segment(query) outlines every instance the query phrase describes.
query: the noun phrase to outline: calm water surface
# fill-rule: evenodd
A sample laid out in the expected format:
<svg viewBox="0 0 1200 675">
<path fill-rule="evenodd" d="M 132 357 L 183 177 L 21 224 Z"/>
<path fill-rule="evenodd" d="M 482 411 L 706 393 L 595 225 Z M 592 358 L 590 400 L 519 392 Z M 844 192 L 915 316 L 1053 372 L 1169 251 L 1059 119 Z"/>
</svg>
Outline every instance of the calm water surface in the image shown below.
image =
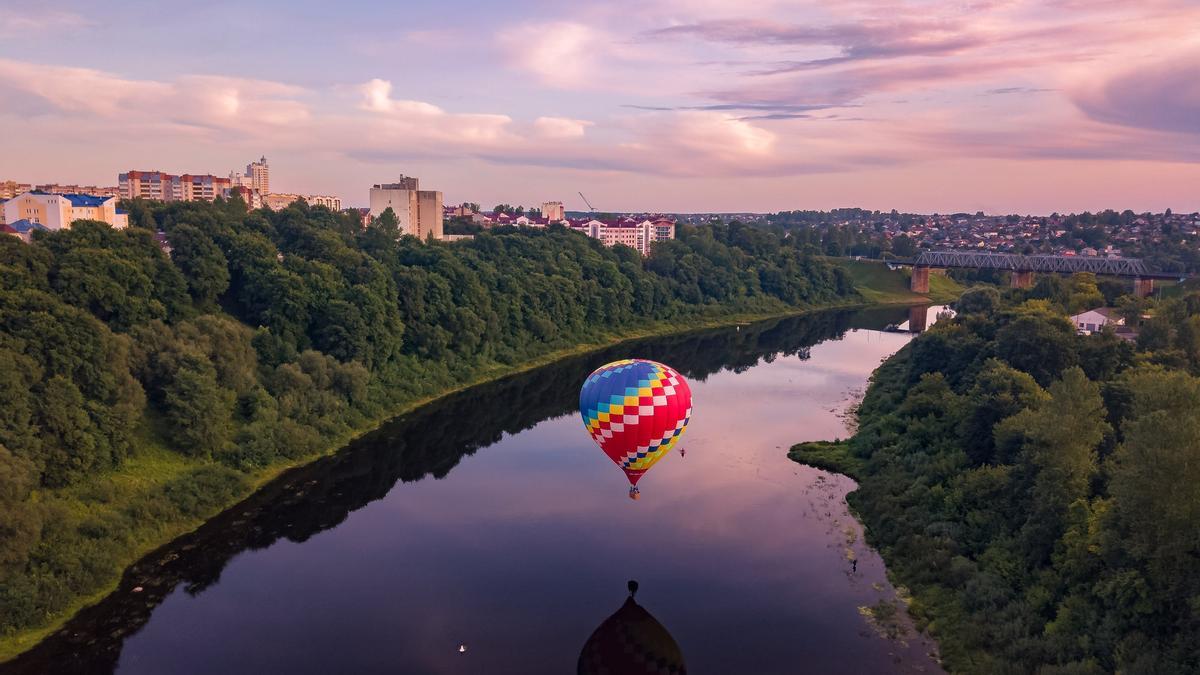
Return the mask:
<svg viewBox="0 0 1200 675">
<path fill-rule="evenodd" d="M 929 640 L 911 633 L 887 639 L 859 609 L 896 598 L 879 557 L 864 544 L 860 525 L 848 514 L 843 500 L 853 481 L 788 461 L 785 451 L 793 442 L 846 436 L 844 411 L 864 389 L 869 372 L 912 336 L 873 330 L 908 319 L 908 309 L 831 313 L 627 344 L 468 391 L 393 422 L 337 455 L 291 473 L 197 531 L 152 554 L 129 571 L 117 592 L 8 668 L 21 672 L 217 673 L 573 673 L 585 639 L 624 602 L 627 578 L 641 582 L 637 600 L 675 637 L 691 673 L 939 673 Z M 578 387 L 588 372 L 605 361 L 635 356 L 660 360 L 680 370 L 691 381 L 695 413 L 679 447 L 641 480 L 642 500 L 628 500 L 624 475 L 592 444 L 576 413 Z"/>
</svg>

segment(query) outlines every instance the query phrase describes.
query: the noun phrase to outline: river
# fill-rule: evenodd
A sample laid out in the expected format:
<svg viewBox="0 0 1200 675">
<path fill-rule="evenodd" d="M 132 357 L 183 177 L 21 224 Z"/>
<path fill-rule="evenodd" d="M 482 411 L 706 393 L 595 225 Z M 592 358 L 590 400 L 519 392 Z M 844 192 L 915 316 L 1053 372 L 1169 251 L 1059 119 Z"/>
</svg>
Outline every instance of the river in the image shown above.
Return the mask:
<svg viewBox="0 0 1200 675">
<path fill-rule="evenodd" d="M 244 502 L 139 562 L 127 572 L 116 592 L 2 670 L 22 672 L 215 673 L 569 673 L 593 630 L 625 603 L 627 579 L 640 582 L 635 601 L 672 635 L 689 673 L 939 673 L 931 640 L 913 632 L 904 615 L 891 627 L 871 621 L 863 607 L 899 605 L 879 556 L 864 544 L 861 526 L 848 514 L 844 499 L 854 481 L 789 461 L 785 450 L 797 441 L 846 437 L 846 414 L 879 362 L 905 344 L 911 334 L 880 331 L 909 317 L 907 308 L 832 312 L 628 343 L 461 392 L 391 422 L 331 457 L 287 473 Z M 588 372 L 607 361 L 632 356 L 671 364 L 691 381 L 694 416 L 678 447 L 640 481 L 641 500 L 628 500 L 624 475 L 593 445 L 576 412 L 578 388 Z"/>
</svg>

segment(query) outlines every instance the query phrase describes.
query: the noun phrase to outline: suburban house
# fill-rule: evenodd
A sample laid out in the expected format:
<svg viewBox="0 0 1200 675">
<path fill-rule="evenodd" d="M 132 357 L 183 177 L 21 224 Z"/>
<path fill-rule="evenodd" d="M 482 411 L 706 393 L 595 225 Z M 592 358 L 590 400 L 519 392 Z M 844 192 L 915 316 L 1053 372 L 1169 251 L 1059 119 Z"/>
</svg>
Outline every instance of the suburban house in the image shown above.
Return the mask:
<svg viewBox="0 0 1200 675">
<path fill-rule="evenodd" d="M 1125 319 L 1118 315 L 1115 308 L 1101 307 L 1080 313 L 1071 317 L 1071 321 L 1076 327 L 1078 332 L 1082 334 L 1090 334 L 1101 329 L 1107 325 L 1111 325 L 1115 330 L 1117 326 L 1125 326 Z"/>
</svg>

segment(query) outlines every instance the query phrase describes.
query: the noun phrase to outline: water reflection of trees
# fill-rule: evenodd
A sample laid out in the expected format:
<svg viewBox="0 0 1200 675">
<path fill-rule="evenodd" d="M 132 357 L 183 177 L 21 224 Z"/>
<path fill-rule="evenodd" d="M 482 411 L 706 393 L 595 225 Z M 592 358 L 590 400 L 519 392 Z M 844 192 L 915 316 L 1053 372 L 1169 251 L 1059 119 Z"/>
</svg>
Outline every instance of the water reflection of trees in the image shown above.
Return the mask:
<svg viewBox="0 0 1200 675">
<path fill-rule="evenodd" d="M 743 371 L 762 361 L 793 354 L 806 359 L 811 345 L 841 336 L 848 328 L 877 328 L 903 319 L 907 310 L 902 309 L 830 312 L 676 336 L 630 342 L 457 393 L 396 420 L 361 438 L 338 454 L 289 472 L 196 530 L 146 556 L 126 572 L 117 590 L 99 604 L 88 608 L 30 652 L 2 667 L 17 673 L 66 672 L 107 672 L 115 669 L 125 639 L 147 623 L 152 611 L 178 586 L 195 595 L 217 582 L 226 564 L 240 552 L 268 547 L 281 538 L 299 542 L 341 523 L 352 512 L 388 494 L 396 482 L 445 477 L 463 457 L 552 417 L 575 413 L 579 385 L 589 372 L 608 361 L 634 356 L 666 362 L 692 380 L 702 380 L 721 370 Z"/>
</svg>

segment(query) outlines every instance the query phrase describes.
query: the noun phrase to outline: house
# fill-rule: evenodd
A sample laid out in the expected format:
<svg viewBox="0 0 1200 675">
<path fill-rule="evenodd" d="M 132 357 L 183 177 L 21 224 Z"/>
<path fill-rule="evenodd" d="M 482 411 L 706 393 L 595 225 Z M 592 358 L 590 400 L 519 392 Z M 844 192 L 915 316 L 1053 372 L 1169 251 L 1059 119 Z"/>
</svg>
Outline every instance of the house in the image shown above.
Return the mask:
<svg viewBox="0 0 1200 675">
<path fill-rule="evenodd" d="M 34 231 L 46 231 L 50 229 L 40 223 L 25 219 L 21 219 L 4 226 L 4 232 L 17 236 L 26 243 L 30 242 Z"/>
<path fill-rule="evenodd" d="M 1118 315 L 1115 308 L 1101 307 L 1072 316 L 1071 320 L 1080 334 L 1090 334 L 1102 329 L 1105 325 L 1111 325 L 1114 329 L 1118 326 L 1124 326 L 1126 320 Z"/>
</svg>

